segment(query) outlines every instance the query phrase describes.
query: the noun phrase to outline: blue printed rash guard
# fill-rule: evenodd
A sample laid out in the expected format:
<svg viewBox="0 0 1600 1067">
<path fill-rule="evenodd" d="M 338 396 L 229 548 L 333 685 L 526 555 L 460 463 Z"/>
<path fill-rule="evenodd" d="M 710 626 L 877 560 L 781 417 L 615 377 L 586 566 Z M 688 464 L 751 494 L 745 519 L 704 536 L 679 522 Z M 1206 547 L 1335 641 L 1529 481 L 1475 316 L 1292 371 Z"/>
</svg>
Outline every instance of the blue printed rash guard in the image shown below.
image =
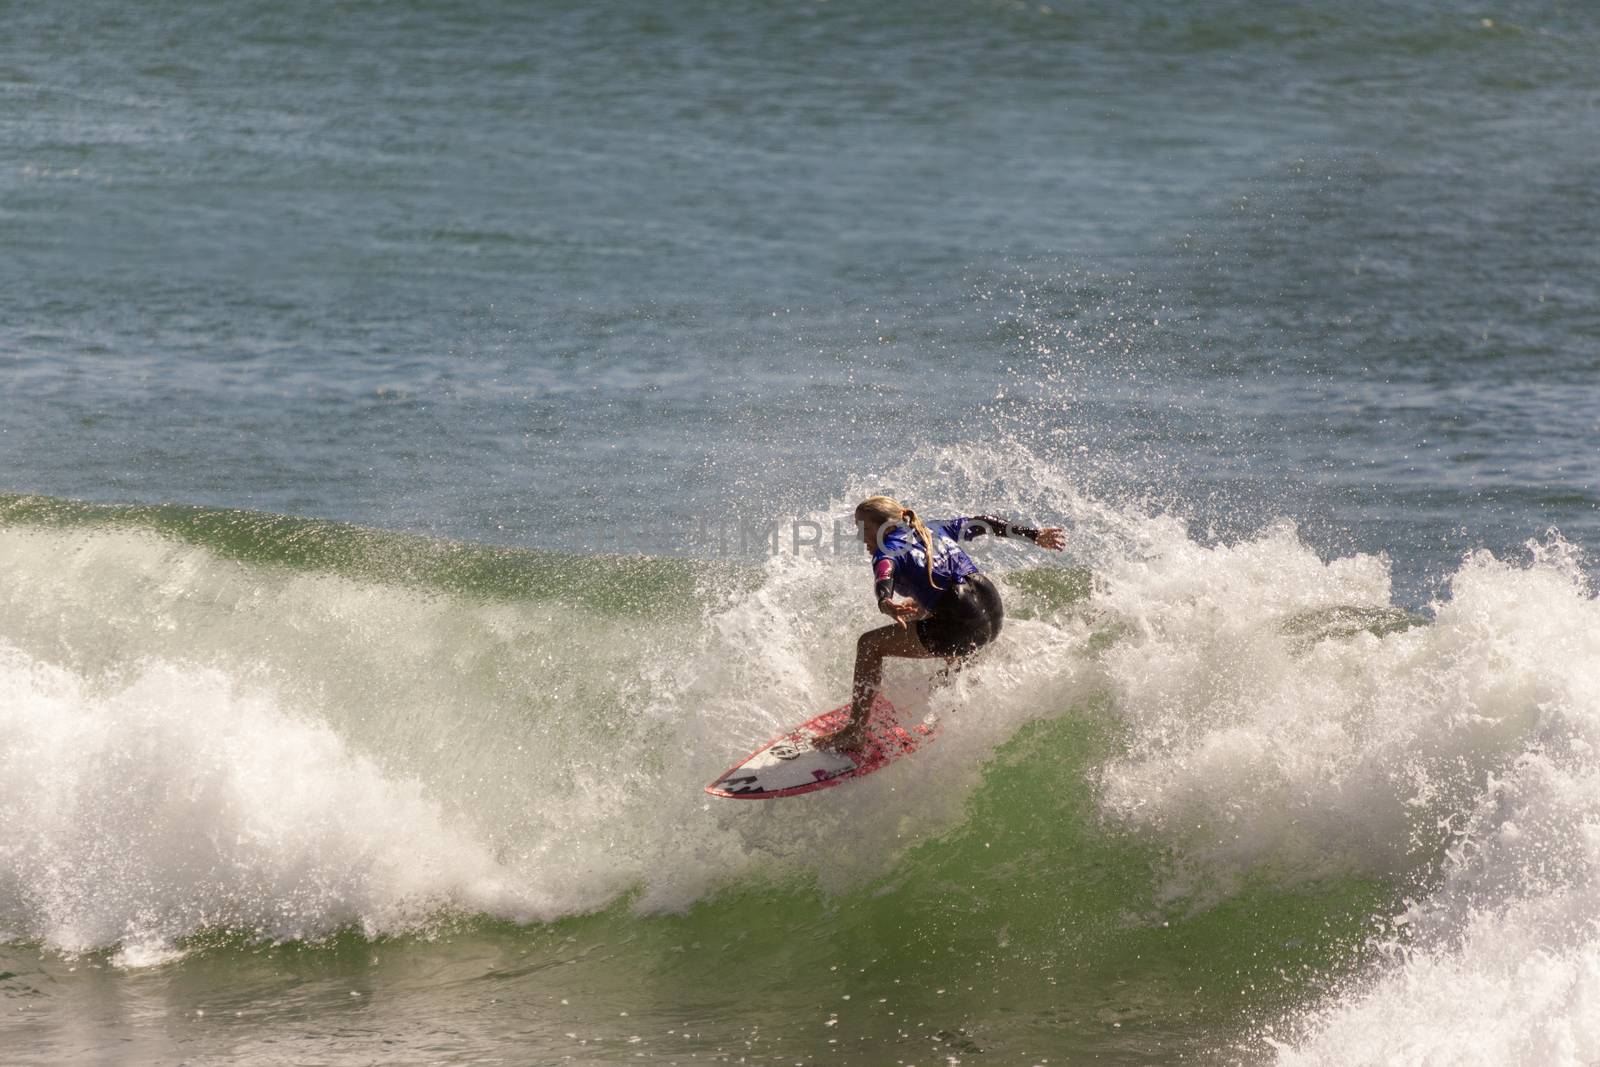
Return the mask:
<svg viewBox="0 0 1600 1067">
<path fill-rule="evenodd" d="M 906 526 L 894 526 L 882 538 L 882 546 L 872 552 L 876 599 L 880 602 L 894 595 L 913 598 L 925 611 L 934 612 L 948 589 L 979 573 L 977 566 L 961 548 L 960 543 L 988 533 L 1002 538 L 1013 533 L 1036 541 L 1038 530 L 1017 526 L 991 514 L 925 523 L 933 541 L 933 576 L 938 588 L 930 584 L 923 545 L 914 530 Z"/>
</svg>

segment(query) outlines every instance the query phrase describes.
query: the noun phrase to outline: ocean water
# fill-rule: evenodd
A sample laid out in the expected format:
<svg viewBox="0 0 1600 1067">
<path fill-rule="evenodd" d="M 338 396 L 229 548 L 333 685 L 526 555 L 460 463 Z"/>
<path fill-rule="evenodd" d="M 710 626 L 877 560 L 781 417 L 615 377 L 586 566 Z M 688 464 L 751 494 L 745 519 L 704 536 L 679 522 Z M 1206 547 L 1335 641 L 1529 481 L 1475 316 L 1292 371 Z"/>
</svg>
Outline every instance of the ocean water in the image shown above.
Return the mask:
<svg viewBox="0 0 1600 1067">
<path fill-rule="evenodd" d="M 843 3 L 82 3 L 0 6 L 0 1043 L 6 1063 L 1588 1064 L 1600 1061 L 1600 602 L 1600 9 L 1568 2 Z M 1009 606 L 1004 638 L 945 689 L 920 665 L 889 666 L 890 698 L 946 723 L 938 743 L 868 780 L 791 802 L 716 802 L 701 787 L 762 740 L 844 698 L 855 632 L 874 624 L 865 559 L 843 523 L 856 499 L 887 490 L 929 515 L 991 511 L 1066 527 L 1066 554 L 981 544 Z"/>
</svg>

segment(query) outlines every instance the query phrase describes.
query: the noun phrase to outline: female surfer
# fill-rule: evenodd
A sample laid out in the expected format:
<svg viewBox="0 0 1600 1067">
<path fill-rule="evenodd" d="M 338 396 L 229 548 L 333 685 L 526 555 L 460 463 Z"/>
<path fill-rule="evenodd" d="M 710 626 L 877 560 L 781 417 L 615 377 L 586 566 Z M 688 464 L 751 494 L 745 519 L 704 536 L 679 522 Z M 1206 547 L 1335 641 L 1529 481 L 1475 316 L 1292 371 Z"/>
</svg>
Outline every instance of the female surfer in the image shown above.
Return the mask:
<svg viewBox="0 0 1600 1067">
<path fill-rule="evenodd" d="M 894 623 L 862 634 L 857 644 L 850 717 L 847 725 L 817 741 L 837 750 L 853 751 L 862 744 L 873 695 L 880 684 L 883 657 L 943 658 L 954 667 L 1000 633 L 1004 611 L 998 591 L 961 548 L 959 543 L 986 534 L 1002 537 L 1019 535 L 1046 549 L 1061 550 L 1066 540 L 1060 528 L 1034 529 L 1015 525 L 990 514 L 933 523 L 931 528 L 911 510 L 889 496 L 876 495 L 859 503 L 853 514 L 872 557 L 878 610 L 894 619 Z"/>
</svg>

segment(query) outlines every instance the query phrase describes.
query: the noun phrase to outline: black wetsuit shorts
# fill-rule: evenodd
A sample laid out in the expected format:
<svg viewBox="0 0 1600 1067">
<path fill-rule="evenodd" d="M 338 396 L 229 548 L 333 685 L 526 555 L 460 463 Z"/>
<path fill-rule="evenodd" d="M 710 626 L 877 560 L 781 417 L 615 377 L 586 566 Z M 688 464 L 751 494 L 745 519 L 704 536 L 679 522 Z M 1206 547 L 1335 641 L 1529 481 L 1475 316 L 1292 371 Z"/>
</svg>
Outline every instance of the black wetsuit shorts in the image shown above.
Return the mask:
<svg viewBox="0 0 1600 1067">
<path fill-rule="evenodd" d="M 947 590 L 932 615 L 915 622 L 918 637 L 929 652 L 938 656 L 960 656 L 968 654 L 992 641 L 1001 631 L 1004 614 L 1003 605 L 998 591 L 990 580 L 982 574 L 974 574 Z"/>
</svg>

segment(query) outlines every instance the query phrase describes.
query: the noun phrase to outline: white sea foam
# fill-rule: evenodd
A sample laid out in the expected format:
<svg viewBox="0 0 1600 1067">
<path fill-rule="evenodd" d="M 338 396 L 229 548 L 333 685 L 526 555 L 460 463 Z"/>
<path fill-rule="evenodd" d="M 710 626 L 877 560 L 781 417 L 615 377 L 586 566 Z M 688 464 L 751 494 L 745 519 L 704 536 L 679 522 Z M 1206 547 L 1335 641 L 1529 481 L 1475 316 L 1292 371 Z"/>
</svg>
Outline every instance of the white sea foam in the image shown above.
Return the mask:
<svg viewBox="0 0 1600 1067">
<path fill-rule="evenodd" d="M 1486 708 L 1527 721 L 1520 751 L 1484 775 L 1484 785 L 1447 857 L 1443 885 L 1398 919 L 1399 929 L 1389 948 L 1394 961 L 1301 1021 L 1294 1036 L 1284 1039 L 1279 1062 L 1296 1065 L 1372 1062 L 1483 1065 L 1574 1065 L 1600 1062 L 1600 608 L 1584 587 L 1566 547 L 1558 541 L 1534 548 L 1532 565 L 1517 568 L 1480 556 L 1468 562 L 1456 579 L 1453 601 L 1440 609 L 1438 626 L 1451 633 L 1452 664 L 1472 681 L 1476 715 Z"/>
<path fill-rule="evenodd" d="M 309 936 L 349 923 L 375 930 L 415 928 L 440 906 L 539 914 L 546 903 L 507 884 L 507 871 L 469 838 L 454 831 L 414 785 L 388 780 L 371 761 L 351 752 L 329 728 L 285 713 L 269 694 L 243 687 L 221 672 L 152 661 L 98 684 L 0 644 L 0 834 L 0 924 L 67 952 L 120 944 L 125 963 L 160 962 L 176 939 L 211 926 L 277 939 Z"/>
<path fill-rule="evenodd" d="M 1587 588 L 1574 550 L 1555 536 L 1530 546 L 1525 561 L 1501 561 L 1483 552 L 1465 560 L 1430 621 L 1392 632 L 1349 631 L 1345 615 L 1383 622 L 1389 594 L 1383 560 L 1361 557 L 1322 562 L 1284 526 L 1244 545 L 1208 547 L 1177 539 L 1107 568 L 1097 605 L 1126 635 L 1103 659 L 1131 740 L 1127 752 L 1102 769 L 1106 814 L 1159 836 L 1174 856 L 1166 887 L 1171 896 L 1203 901 L 1251 878 L 1295 883 L 1343 873 L 1407 876 L 1442 868 L 1443 884 L 1396 920 L 1387 966 L 1351 985 L 1277 1036 L 1282 1063 L 1579 1064 L 1600 1059 L 1600 606 Z"/>
</svg>

